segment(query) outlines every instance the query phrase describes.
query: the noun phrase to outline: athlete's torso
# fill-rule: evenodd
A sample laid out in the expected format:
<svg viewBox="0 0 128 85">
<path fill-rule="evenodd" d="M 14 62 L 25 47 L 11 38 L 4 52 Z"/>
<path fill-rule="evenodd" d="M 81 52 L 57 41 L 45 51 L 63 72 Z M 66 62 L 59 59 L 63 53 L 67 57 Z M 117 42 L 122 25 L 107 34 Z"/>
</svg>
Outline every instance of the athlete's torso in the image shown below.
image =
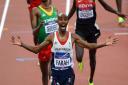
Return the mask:
<svg viewBox="0 0 128 85">
<path fill-rule="evenodd" d="M 38 9 L 40 13 L 40 17 L 38 21 L 38 26 L 42 20 L 43 22 L 44 20 L 44 24 L 39 31 L 38 36 L 38 43 L 40 43 L 44 41 L 44 40 L 48 35 L 49 34 L 54 32 L 58 30 L 58 25 L 56 21 L 57 21 L 57 12 L 55 8 L 53 6 L 52 9 L 50 12 L 48 12 L 40 6 L 39 5 Z"/>
<path fill-rule="evenodd" d="M 76 0 L 76 8 L 77 12 L 76 10 L 77 14 L 77 23 L 80 24 L 94 24 L 96 19 L 96 11 L 95 4 L 95 0 Z"/>
<path fill-rule="evenodd" d="M 58 32 L 55 32 L 54 35 L 53 45 L 52 50 L 53 55 L 52 58 L 52 66 L 51 64 L 52 68 L 53 69 L 58 70 L 62 70 L 60 69 L 64 70 L 67 69 L 72 68 L 73 64 L 73 60 L 72 59 L 73 55 L 72 44 L 71 38 L 71 34 L 72 33 L 68 32 L 68 36 L 66 42 L 62 44 L 58 37 Z"/>
</svg>

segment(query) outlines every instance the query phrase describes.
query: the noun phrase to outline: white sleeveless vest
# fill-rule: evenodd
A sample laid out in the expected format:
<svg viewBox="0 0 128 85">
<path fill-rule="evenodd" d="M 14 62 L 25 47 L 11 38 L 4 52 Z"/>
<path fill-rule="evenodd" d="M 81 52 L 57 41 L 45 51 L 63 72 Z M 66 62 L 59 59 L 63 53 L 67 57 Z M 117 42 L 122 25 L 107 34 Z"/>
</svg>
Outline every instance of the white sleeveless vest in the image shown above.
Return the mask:
<svg viewBox="0 0 128 85">
<path fill-rule="evenodd" d="M 69 35 L 66 42 L 62 45 L 58 39 L 57 36 L 57 32 L 55 32 L 54 35 L 54 39 L 53 44 L 52 51 L 54 55 L 52 57 L 54 58 L 52 58 L 54 63 L 53 64 L 55 65 L 51 66 L 55 69 L 67 69 L 72 67 L 74 63 L 73 62 L 73 51 L 71 37 L 71 33 L 69 32 L 68 31 Z"/>
</svg>

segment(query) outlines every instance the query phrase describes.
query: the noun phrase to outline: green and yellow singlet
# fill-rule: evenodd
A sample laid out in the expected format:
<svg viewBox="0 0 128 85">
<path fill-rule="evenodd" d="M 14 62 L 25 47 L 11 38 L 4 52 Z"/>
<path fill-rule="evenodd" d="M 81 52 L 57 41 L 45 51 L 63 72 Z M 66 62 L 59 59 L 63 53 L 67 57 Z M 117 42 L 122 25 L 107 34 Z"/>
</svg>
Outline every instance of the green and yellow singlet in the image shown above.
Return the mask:
<svg viewBox="0 0 128 85">
<path fill-rule="evenodd" d="M 43 22 L 44 20 L 44 24 L 40 29 L 38 35 L 38 42 L 39 44 L 44 41 L 44 40 L 48 35 L 49 34 L 54 32 L 58 30 L 58 25 L 56 21 L 57 21 L 57 12 L 55 8 L 54 7 L 50 7 L 53 9 L 49 12 L 47 11 L 40 6 L 38 8 L 41 15 L 38 21 L 38 26 L 42 20 Z"/>
</svg>

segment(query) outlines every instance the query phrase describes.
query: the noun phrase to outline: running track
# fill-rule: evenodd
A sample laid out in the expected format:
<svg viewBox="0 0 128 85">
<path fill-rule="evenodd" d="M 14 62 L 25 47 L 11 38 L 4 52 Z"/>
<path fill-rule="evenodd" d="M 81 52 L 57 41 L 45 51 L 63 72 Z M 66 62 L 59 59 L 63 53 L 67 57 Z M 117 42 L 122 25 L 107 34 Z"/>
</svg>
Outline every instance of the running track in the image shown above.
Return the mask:
<svg viewBox="0 0 128 85">
<path fill-rule="evenodd" d="M 0 85 L 41 85 L 41 75 L 39 67 L 37 64 L 37 56 L 34 54 L 16 46 L 11 45 L 10 42 L 10 36 L 13 35 L 18 35 L 22 36 L 23 41 L 27 43 L 33 44 L 32 37 L 31 29 L 28 10 L 27 7 L 25 0 L 11 0 L 8 13 L 7 15 L 3 33 L 2 34 L 2 38 L 0 41 Z M 116 35 L 115 37 L 119 37 L 119 41 L 116 45 L 99 49 L 97 53 L 97 65 L 94 79 L 95 85 L 128 85 L 128 46 L 128 28 L 121 28 L 117 26 L 116 19 L 117 16 L 108 12 L 106 12 L 97 2 L 97 10 L 98 14 L 97 21 L 101 29 L 102 34 L 98 42 L 104 40 L 107 36 L 112 35 L 119 33 L 127 33 L 127 34 L 123 35 Z M 87 50 L 85 50 L 84 61 L 85 67 L 83 73 L 79 72 L 77 68 L 77 63 L 75 62 L 74 71 L 75 69 L 76 76 L 75 85 L 88 85 L 89 70 L 89 65 L 88 54 Z M 57 8 L 63 12 L 65 11 L 65 0 L 53 0 L 53 2 Z M 123 0 L 123 11 L 124 13 L 128 13 L 128 5 L 127 7 L 128 2 L 127 0 Z M 0 21 L 1 19 L 2 13 L 4 6 L 4 1 L 6 0 L 0 0 Z M 75 16 L 70 20 L 69 27 L 73 27 L 75 20 Z M 107 0 L 110 5 L 114 7 L 115 7 L 115 5 L 114 0 Z M 21 58 L 25 60 L 26 61 L 18 61 L 19 58 Z M 73 29 L 69 29 L 69 30 L 73 32 Z M 74 55 L 74 59 L 75 61 L 75 56 Z"/>
</svg>

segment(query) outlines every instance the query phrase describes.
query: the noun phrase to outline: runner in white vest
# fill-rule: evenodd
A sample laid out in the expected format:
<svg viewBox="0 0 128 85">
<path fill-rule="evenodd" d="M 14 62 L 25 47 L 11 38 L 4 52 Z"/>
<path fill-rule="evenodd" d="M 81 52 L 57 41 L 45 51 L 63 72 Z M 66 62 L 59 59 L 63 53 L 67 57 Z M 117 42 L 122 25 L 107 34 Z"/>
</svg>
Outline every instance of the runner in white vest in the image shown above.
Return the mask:
<svg viewBox="0 0 128 85">
<path fill-rule="evenodd" d="M 65 42 L 61 42 L 58 35 L 58 32 L 55 32 L 54 35 L 54 39 L 53 43 L 52 52 L 54 56 L 52 57 L 55 57 L 51 59 L 55 59 L 53 61 L 54 63 L 52 67 L 52 69 L 57 69 L 58 71 L 58 69 L 62 70 L 70 68 L 73 66 L 73 62 L 72 59 L 73 55 L 73 51 L 72 44 L 73 46 L 71 39 L 71 34 L 72 33 L 68 32 L 67 40 L 66 38 Z"/>
<path fill-rule="evenodd" d="M 17 38 L 17 41 L 15 37 L 12 37 L 12 43 L 13 45 L 17 45 L 22 47 L 32 52 L 36 53 L 40 52 L 42 48 L 48 46 L 50 44 L 52 44 L 53 45 L 52 50 L 53 54 L 52 52 L 51 67 L 51 72 L 52 80 L 51 85 L 74 85 L 75 75 L 73 69 L 73 55 L 72 51 L 73 49 L 72 47 L 74 43 L 77 44 L 82 47 L 89 49 L 95 49 L 100 48 L 102 47 L 111 45 L 116 43 L 117 39 L 115 37 L 114 39 L 109 37 L 104 43 L 99 44 L 93 43 L 89 43 L 86 41 L 81 39 L 77 34 L 66 31 L 67 26 L 68 22 L 68 19 L 66 15 L 64 14 L 60 14 L 58 17 L 58 21 L 59 29 L 58 31 L 49 35 L 48 36 L 42 43 L 36 46 L 31 46 L 26 44 L 21 41 L 20 37 Z"/>
</svg>

